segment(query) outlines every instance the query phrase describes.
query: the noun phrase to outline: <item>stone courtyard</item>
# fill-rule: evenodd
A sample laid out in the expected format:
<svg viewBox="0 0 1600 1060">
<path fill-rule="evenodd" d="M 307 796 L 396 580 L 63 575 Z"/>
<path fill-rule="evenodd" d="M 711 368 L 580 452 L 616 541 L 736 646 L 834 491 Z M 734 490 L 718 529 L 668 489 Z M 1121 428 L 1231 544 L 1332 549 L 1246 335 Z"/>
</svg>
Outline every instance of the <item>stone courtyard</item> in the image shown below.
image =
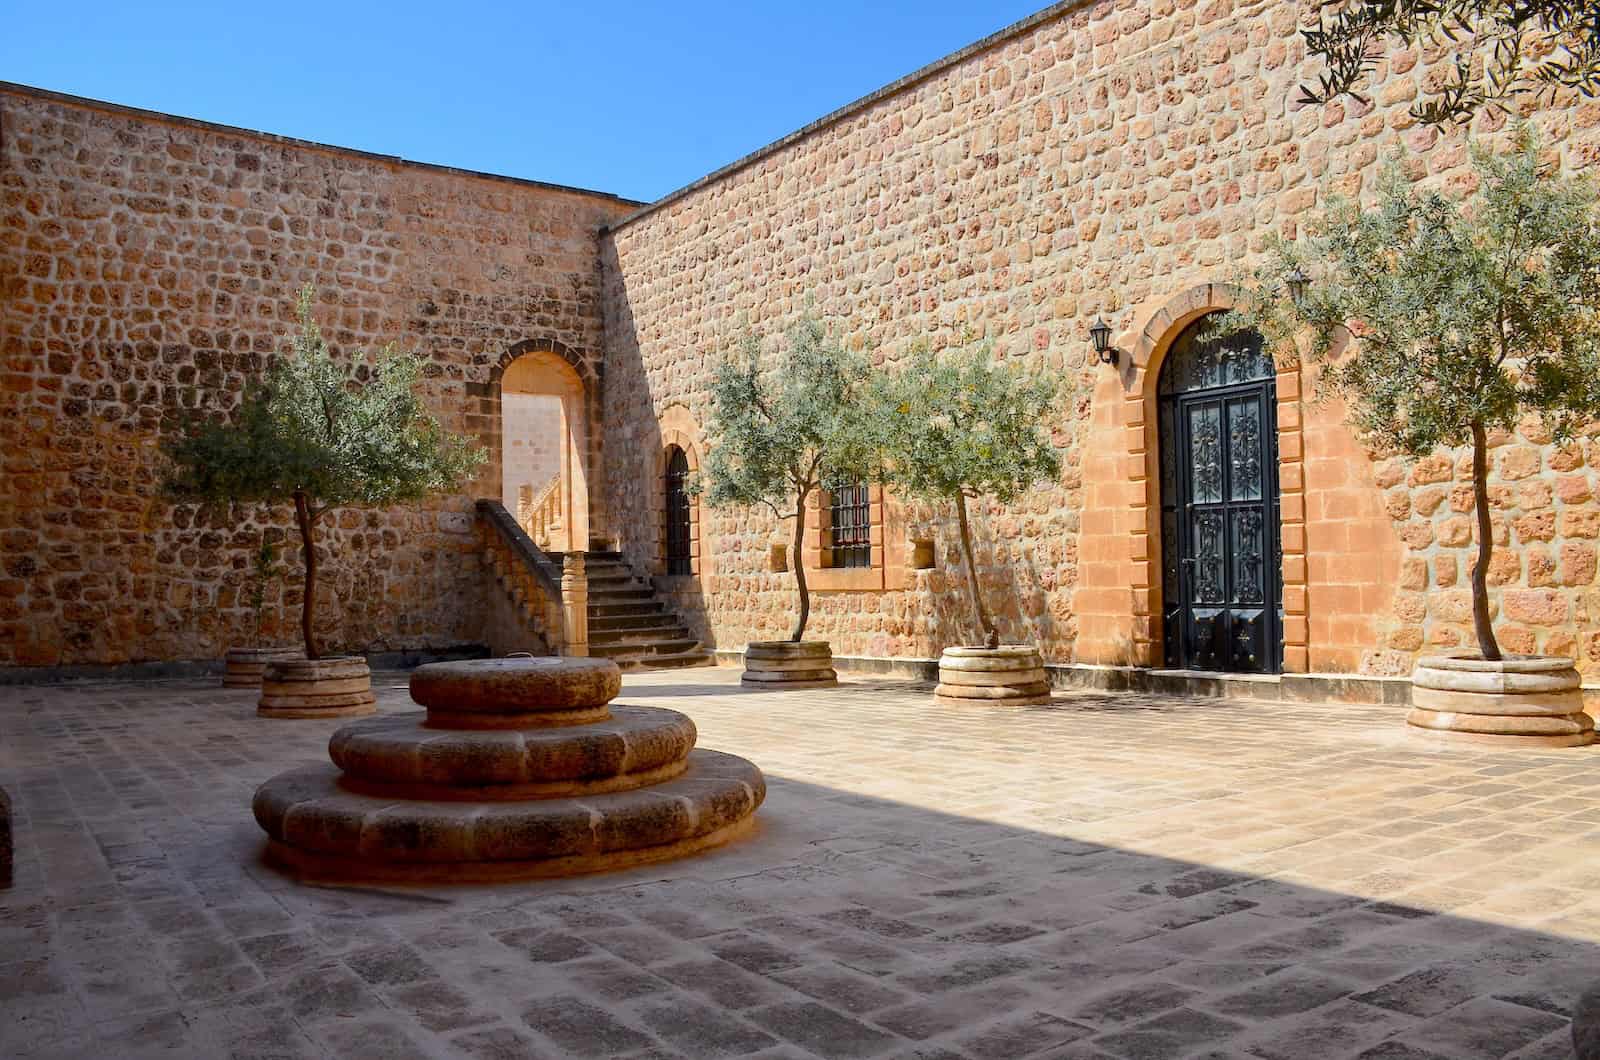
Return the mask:
<svg viewBox="0 0 1600 1060">
<path fill-rule="evenodd" d="M 1567 1012 L 1600 967 L 1600 778 L 1590 752 L 1445 748 L 1407 736 L 1399 709 L 1059 692 L 1050 706 L 997 711 L 936 706 L 926 684 L 854 677 L 835 690 L 771 693 L 740 690 L 737 669 L 630 673 L 618 702 L 683 709 L 698 721 L 702 742 L 760 762 L 770 786 L 754 835 L 707 856 L 615 874 L 491 887 L 305 886 L 259 864 L 262 836 L 248 809 L 255 785 L 285 767 L 321 760 L 337 722 L 257 720 L 254 692 L 221 690 L 209 679 L 0 688 L 0 779 L 17 803 L 16 887 L 0 894 L 0 1057 L 268 1057 L 947 1058 L 1367 1057 L 1391 1059 L 1571 1056 Z M 375 675 L 381 711 L 413 710 L 401 672 Z"/>
</svg>

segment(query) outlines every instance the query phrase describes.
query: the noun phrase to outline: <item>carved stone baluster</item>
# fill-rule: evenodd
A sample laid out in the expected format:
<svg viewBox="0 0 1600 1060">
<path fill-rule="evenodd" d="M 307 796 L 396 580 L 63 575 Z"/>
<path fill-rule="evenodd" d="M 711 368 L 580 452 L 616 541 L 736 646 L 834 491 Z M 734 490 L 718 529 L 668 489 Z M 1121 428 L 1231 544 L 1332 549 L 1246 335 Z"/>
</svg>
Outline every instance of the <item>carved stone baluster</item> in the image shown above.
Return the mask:
<svg viewBox="0 0 1600 1060">
<path fill-rule="evenodd" d="M 584 553 L 577 551 L 568 551 L 564 556 L 561 586 L 565 640 L 563 654 L 570 656 L 588 656 L 587 613 L 588 589 Z"/>
</svg>

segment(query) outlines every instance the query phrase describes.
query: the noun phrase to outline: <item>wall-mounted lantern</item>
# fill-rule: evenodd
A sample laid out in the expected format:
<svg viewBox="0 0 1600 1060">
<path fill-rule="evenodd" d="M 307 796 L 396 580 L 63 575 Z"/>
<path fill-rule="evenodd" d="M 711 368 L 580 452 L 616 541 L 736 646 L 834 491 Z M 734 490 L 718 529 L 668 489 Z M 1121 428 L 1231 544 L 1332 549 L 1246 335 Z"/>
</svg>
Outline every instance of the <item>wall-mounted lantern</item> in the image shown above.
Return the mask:
<svg viewBox="0 0 1600 1060">
<path fill-rule="evenodd" d="M 1112 328 L 1099 315 L 1088 330 L 1097 359 L 1101 363 L 1116 366 L 1119 361 L 1119 351 L 1110 345 Z"/>
</svg>

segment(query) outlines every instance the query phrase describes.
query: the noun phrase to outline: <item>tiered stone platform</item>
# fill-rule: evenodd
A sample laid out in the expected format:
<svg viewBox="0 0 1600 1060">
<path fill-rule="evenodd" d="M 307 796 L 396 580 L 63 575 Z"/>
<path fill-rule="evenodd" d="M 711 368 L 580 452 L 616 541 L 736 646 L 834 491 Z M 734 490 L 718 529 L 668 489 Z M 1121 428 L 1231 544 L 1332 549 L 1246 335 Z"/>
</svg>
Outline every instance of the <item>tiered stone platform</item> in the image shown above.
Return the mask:
<svg viewBox="0 0 1600 1060">
<path fill-rule="evenodd" d="M 411 677 L 411 694 L 427 714 L 392 714 L 345 725 L 330 740 L 331 763 L 292 770 L 264 783 L 254 796 L 255 817 L 269 836 L 268 858 L 300 874 L 319 878 L 467 882 L 569 875 L 632 866 L 694 853 L 727 842 L 749 829 L 766 792 L 761 770 L 742 758 L 695 748 L 696 730 L 688 716 L 666 709 L 608 704 L 620 692 L 620 670 L 602 659 L 516 658 L 443 663 L 419 667 Z"/>
</svg>

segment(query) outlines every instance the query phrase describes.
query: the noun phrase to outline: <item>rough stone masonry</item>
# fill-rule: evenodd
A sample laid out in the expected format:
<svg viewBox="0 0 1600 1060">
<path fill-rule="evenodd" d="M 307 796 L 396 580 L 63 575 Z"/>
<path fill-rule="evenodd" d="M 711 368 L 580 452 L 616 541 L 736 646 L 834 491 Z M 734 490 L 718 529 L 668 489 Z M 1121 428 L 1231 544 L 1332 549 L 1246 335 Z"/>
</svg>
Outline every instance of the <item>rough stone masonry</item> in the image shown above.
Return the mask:
<svg viewBox="0 0 1600 1060">
<path fill-rule="evenodd" d="M 1155 376 L 1171 339 L 1198 314 L 1230 304 L 1230 281 L 1273 231 L 1292 236 L 1331 191 L 1360 192 L 1395 153 L 1413 175 L 1453 192 L 1468 188 L 1467 130 L 1433 131 L 1407 113 L 1418 87 L 1442 76 L 1444 57 L 1394 50 L 1378 64 L 1371 101 L 1300 107 L 1297 86 L 1315 74 L 1299 38 L 1296 5 L 1279 0 L 1057 4 L 644 209 L 611 196 L 434 167 L 7 86 L 0 89 L 0 279 L 4 292 L 0 427 L 0 667 L 36 667 L 215 657 L 252 633 L 239 589 L 260 532 L 282 537 L 287 512 L 175 508 L 154 494 L 155 444 L 185 413 L 228 409 L 248 376 L 282 345 L 292 290 L 316 282 L 321 318 L 342 350 L 397 340 L 431 359 L 428 401 L 450 426 L 475 431 L 496 456 L 469 492 L 419 509 L 341 513 L 324 539 L 330 570 L 324 636 L 345 649 L 440 646 L 481 640 L 482 597 L 470 517 L 472 498 L 500 496 L 499 372 L 524 351 L 562 358 L 586 386 L 590 534 L 619 544 L 638 568 L 663 572 L 662 465 L 668 443 L 703 458 L 710 368 L 746 327 L 773 337 L 811 304 L 885 365 L 922 337 L 941 347 L 969 331 L 994 339 L 1001 355 L 1059 374 L 1077 389 L 1054 432 L 1067 451 L 1062 479 L 1008 507 L 978 512 L 982 577 L 1008 639 L 1037 642 L 1048 661 L 1156 665 L 1163 659 Z M 1277 377 L 1286 669 L 1404 674 L 1420 649 L 1462 644 L 1469 622 L 1470 493 L 1461 453 L 1407 465 L 1370 457 L 1297 371 Z M 1492 483 L 1502 641 L 1511 650 L 1575 654 L 1587 676 L 1600 672 L 1599 449 L 1593 437 L 1558 451 L 1534 422 L 1496 440 Z M 947 517 L 878 495 L 871 572 L 820 571 L 812 632 L 841 655 L 928 656 L 971 636 Z M 769 545 L 789 537 L 767 512 L 696 513 L 696 571 L 661 583 L 707 642 L 729 648 L 782 633 L 791 603 L 791 576 L 771 569 Z M 1555 161 L 1583 173 L 1600 162 L 1600 102 L 1558 96 L 1528 108 Z M 1087 324 L 1104 314 L 1125 357 L 1116 372 L 1090 359 Z M 292 578 L 269 600 L 269 638 L 296 605 Z M 1507 124 L 1486 115 L 1471 132 L 1492 138 Z"/>
</svg>

